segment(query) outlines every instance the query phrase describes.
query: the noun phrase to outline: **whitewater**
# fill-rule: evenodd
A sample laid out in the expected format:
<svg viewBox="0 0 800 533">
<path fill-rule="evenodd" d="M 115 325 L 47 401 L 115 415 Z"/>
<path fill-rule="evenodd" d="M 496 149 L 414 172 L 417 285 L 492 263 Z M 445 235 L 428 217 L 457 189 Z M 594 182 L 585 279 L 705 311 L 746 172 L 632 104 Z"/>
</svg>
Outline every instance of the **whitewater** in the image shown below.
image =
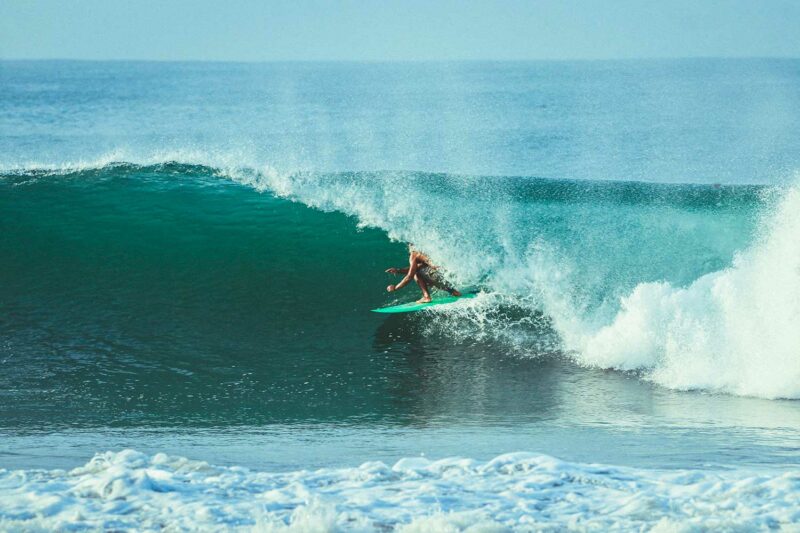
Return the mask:
<svg viewBox="0 0 800 533">
<path fill-rule="evenodd" d="M 551 457 L 522 453 L 502 455 L 486 462 L 457 458 L 432 461 L 422 458 L 404 458 L 392 466 L 372 461 L 357 467 L 281 473 L 257 472 L 238 467 L 226 468 L 163 454 L 149 456 L 130 450 L 99 454 L 85 465 L 69 471 L 0 471 L 0 485 L 4 493 L 0 524 L 7 531 L 103 529 L 152 531 L 169 530 L 314 531 L 467 531 L 471 532 L 583 530 L 587 531 L 640 530 L 667 532 L 713 529 L 729 531 L 774 530 L 800 521 L 800 473 L 766 474 L 645 471 L 627 468 L 565 463 Z"/>
</svg>

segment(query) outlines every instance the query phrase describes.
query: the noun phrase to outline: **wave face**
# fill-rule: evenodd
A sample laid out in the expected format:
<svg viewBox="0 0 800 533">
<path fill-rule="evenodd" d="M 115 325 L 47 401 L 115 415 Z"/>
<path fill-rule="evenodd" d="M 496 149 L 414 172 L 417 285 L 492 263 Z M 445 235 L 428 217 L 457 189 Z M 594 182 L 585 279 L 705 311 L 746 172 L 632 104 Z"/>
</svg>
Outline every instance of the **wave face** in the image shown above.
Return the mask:
<svg viewBox="0 0 800 533">
<path fill-rule="evenodd" d="M 797 275 L 800 258 L 800 194 L 797 187 L 713 186 L 549 180 L 526 177 L 484 177 L 406 172 L 321 173 L 303 172 L 287 174 L 195 157 L 195 162 L 149 162 L 88 165 L 82 168 L 7 171 L 0 182 L 0 214 L 5 231 L 0 239 L 4 285 L 16 317 L 41 318 L 96 322 L 113 329 L 129 316 L 141 331 L 127 331 L 115 342 L 146 343 L 148 327 L 168 339 L 181 339 L 188 330 L 202 336 L 203 320 L 225 320 L 232 333 L 248 335 L 261 326 L 291 334 L 310 321 L 336 329 L 344 316 L 357 328 L 364 311 L 387 301 L 380 293 L 386 281 L 381 269 L 403 260 L 401 241 L 412 241 L 441 265 L 455 284 L 483 291 L 471 304 L 431 313 L 423 328 L 445 330 L 453 337 L 488 339 L 527 357 L 559 351 L 582 365 L 638 372 L 643 378 L 675 389 L 700 389 L 769 398 L 800 398 L 800 286 Z M 180 316 L 184 324 L 176 326 L 170 316 Z M 286 342 L 272 335 L 270 343 Z"/>
<path fill-rule="evenodd" d="M 4 423 L 30 425 L 42 417 L 70 424 L 239 424 L 291 419 L 352 417 L 378 393 L 356 385 L 373 377 L 365 367 L 353 376 L 342 370 L 336 356 L 368 351 L 375 325 L 363 316 L 383 302 L 384 269 L 397 258 L 396 249 L 380 231 L 361 231 L 343 215 L 327 215 L 242 187 L 205 166 L 172 163 L 150 166 L 119 164 L 70 172 L 25 172 L 0 179 L 0 257 L 0 282 L 4 288 L 5 377 L 18 408 L 8 411 Z M 357 388 L 352 403 L 327 404 L 322 398 L 340 395 Z M 57 415 L 66 404 L 70 415 Z M 312 380 L 320 389 L 308 390 Z"/>
<path fill-rule="evenodd" d="M 682 531 L 695 529 L 744 530 L 774 529 L 796 525 L 800 476 L 797 472 L 776 473 L 677 471 L 669 472 L 563 462 L 547 456 L 521 453 L 503 455 L 486 462 L 455 458 L 431 461 L 421 458 L 402 459 L 391 467 L 379 462 L 366 462 L 359 467 L 278 473 L 252 471 L 239 467 L 222 467 L 163 454 L 151 456 L 130 450 L 97 454 L 87 465 L 68 471 L 0 471 L 0 526 L 8 530 L 60 529 L 169 530 L 344 531 L 449 531 L 612 530 Z"/>
</svg>

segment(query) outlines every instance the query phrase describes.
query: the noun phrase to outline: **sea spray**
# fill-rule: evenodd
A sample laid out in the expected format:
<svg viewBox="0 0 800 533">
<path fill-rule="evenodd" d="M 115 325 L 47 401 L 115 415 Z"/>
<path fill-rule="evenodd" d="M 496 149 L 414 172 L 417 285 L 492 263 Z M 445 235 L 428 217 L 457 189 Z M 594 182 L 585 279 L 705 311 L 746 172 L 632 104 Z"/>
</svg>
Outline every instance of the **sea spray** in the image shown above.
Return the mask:
<svg viewBox="0 0 800 533">
<path fill-rule="evenodd" d="M 610 324 L 595 332 L 578 334 L 573 330 L 564 331 L 566 340 L 577 348 L 581 362 L 606 368 L 645 369 L 648 378 L 669 388 L 718 390 L 736 394 L 775 398 L 800 398 L 800 238 L 800 185 L 787 189 L 776 206 L 764 214 L 755 241 L 736 255 L 730 267 L 701 277 L 686 287 L 678 287 L 666 282 L 645 283 L 637 286 L 630 295 L 622 298 L 620 311 Z"/>
</svg>

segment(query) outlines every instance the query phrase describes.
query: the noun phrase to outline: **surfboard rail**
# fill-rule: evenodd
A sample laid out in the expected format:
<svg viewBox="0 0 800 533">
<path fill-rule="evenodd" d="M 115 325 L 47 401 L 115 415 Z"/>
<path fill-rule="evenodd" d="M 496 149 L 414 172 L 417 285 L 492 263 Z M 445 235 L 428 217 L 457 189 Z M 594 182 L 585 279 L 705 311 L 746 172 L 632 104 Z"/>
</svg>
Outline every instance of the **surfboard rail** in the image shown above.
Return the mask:
<svg viewBox="0 0 800 533">
<path fill-rule="evenodd" d="M 394 313 L 405 313 L 418 311 L 430 307 L 453 303 L 459 300 L 473 298 L 477 295 L 474 293 L 468 293 L 461 296 L 447 296 L 434 299 L 430 302 L 422 303 L 413 302 L 374 309 L 371 310 L 372 312 L 389 314 Z"/>
</svg>

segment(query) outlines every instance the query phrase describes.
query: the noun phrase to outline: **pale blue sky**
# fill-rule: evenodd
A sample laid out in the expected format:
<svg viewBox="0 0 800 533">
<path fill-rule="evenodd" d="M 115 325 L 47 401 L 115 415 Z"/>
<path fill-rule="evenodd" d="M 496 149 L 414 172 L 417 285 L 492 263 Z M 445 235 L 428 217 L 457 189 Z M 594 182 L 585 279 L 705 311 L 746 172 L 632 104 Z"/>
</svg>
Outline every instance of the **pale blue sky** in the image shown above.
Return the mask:
<svg viewBox="0 0 800 533">
<path fill-rule="evenodd" d="M 593 59 L 657 57 L 800 57 L 800 0 L 671 0 L 455 1 L 360 1 L 150 0 L 0 0 L 0 57 L 7 59 L 50 58 L 91 59 L 227 60 L 255 61 L 279 60 Z"/>
</svg>

